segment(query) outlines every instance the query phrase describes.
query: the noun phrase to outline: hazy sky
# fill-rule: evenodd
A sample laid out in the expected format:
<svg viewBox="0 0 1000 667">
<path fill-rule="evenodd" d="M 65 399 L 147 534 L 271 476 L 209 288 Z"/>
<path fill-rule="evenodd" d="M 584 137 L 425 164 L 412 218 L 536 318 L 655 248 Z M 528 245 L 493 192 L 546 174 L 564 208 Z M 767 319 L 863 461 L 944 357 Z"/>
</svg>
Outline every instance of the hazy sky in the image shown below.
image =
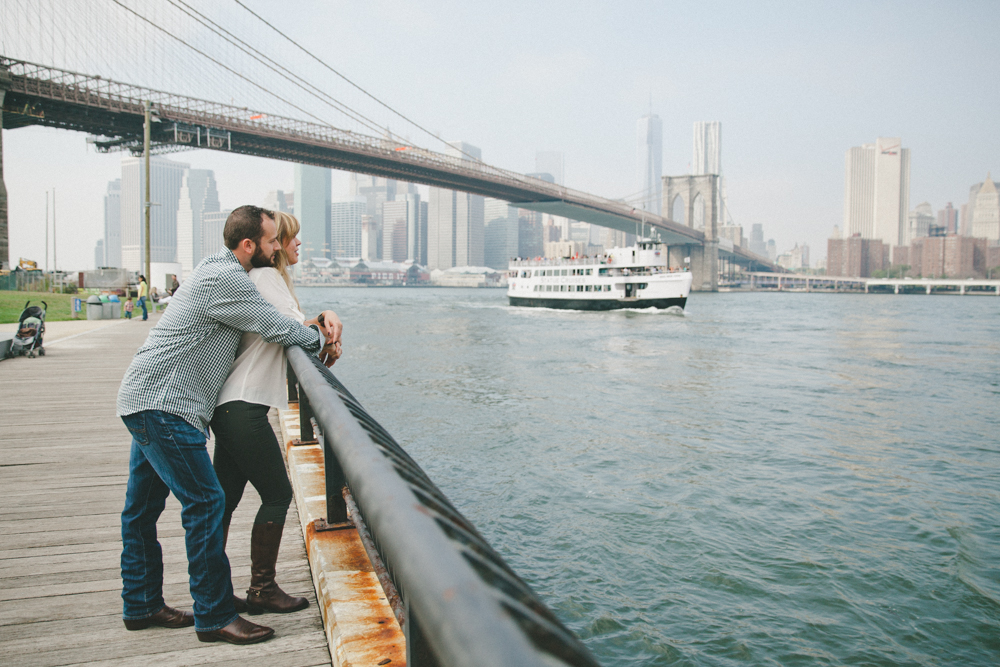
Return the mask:
<svg viewBox="0 0 1000 667">
<path fill-rule="evenodd" d="M 997 126 L 1000 2 L 625 2 L 323 2 L 281 4 L 247 0 L 247 4 L 349 77 L 443 138 L 464 140 L 481 148 L 485 162 L 522 172 L 533 171 L 536 150 L 564 151 L 567 185 L 616 199 L 636 191 L 636 120 L 651 109 L 662 118 L 664 175 L 686 173 L 691 159 L 693 121 L 714 119 L 722 122 L 722 158 L 732 218 L 748 232 L 758 222 L 783 252 L 797 242 L 810 244 L 814 259 L 825 256 L 827 236 L 843 219 L 844 151 L 880 136 L 899 136 L 911 151 L 910 209 L 927 200 L 936 208 L 967 202 L 970 185 L 1000 171 L 1000 130 Z M 99 155 L 87 147 L 84 135 L 50 129 L 26 128 L 3 134 L 5 178 L 10 200 L 11 258 L 43 259 L 45 190 L 57 188 L 59 268 L 92 267 L 94 241 L 103 235 L 103 194 L 108 181 L 119 176 L 121 155 Z M 223 207 L 261 202 L 269 189 L 292 189 L 291 164 L 203 151 L 176 154 L 175 159 L 215 170 Z M 427 146 L 431 142 L 403 124 L 389 121 L 392 128 Z M 17 0 L 6 0 L 0 7 L 1 20 Z M 333 188 L 344 195 L 346 178 L 337 177 Z M 216 99 L 228 102 L 232 92 L 220 90 Z M 167 89 L 171 81 L 142 83 Z M 197 79 L 197 62 L 191 60 L 190 75 Z M 266 31 L 253 37 L 267 44 Z"/>
</svg>

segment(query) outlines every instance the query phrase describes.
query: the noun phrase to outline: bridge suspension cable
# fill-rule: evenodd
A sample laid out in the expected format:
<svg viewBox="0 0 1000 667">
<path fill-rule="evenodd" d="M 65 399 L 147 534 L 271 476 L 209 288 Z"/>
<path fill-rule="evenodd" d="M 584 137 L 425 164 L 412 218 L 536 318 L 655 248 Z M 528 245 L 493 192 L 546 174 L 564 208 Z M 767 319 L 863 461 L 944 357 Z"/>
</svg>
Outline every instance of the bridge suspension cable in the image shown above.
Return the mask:
<svg viewBox="0 0 1000 667">
<path fill-rule="evenodd" d="M 446 145 L 450 148 L 458 151 L 470 159 L 477 159 L 442 139 L 437 135 L 406 116 L 372 94 L 335 69 L 248 7 L 240 0 L 233 1 L 294 46 L 326 69 L 389 111 L 426 134 Z"/>
</svg>

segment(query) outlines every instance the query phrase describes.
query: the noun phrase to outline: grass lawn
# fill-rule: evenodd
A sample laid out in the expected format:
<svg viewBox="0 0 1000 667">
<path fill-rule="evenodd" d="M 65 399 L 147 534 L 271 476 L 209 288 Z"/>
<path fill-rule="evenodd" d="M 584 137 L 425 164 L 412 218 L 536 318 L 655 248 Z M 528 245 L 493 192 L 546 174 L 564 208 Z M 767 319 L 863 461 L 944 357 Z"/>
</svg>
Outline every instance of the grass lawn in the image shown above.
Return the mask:
<svg viewBox="0 0 1000 667">
<path fill-rule="evenodd" d="M 10 323 L 18 321 L 26 301 L 31 301 L 32 306 L 43 306 L 40 302 L 44 300 L 48 305 L 46 321 L 61 321 L 73 319 L 71 315 L 71 299 L 81 295 L 74 295 L 43 292 L 31 292 L 0 290 L 0 323 Z M 85 311 L 80 314 L 85 320 Z"/>
</svg>

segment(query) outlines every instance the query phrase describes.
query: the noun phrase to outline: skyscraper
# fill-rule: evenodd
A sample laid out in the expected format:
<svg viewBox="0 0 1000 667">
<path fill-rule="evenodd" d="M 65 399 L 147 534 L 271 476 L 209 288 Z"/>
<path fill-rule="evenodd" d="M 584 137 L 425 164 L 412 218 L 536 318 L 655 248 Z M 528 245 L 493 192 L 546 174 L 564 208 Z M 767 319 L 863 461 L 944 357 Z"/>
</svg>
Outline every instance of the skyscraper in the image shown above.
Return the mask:
<svg viewBox="0 0 1000 667">
<path fill-rule="evenodd" d="M 484 240 L 484 265 L 499 270 L 504 270 L 508 268 L 510 259 L 517 256 L 519 251 L 519 219 L 517 209 L 509 205 L 507 201 L 490 198 L 486 198 L 484 202 L 484 217 L 485 221 Z"/>
<path fill-rule="evenodd" d="M 278 211 L 293 214 L 294 205 L 292 193 L 287 193 L 281 190 L 275 190 L 269 192 L 263 203 L 263 208 L 273 211 Z"/>
<path fill-rule="evenodd" d="M 764 239 L 762 224 L 758 223 L 752 224 L 751 235 L 749 243 L 749 250 L 754 253 L 762 257 L 767 257 L 767 246 Z"/>
<path fill-rule="evenodd" d="M 637 177 L 640 195 L 639 208 L 660 215 L 662 207 L 662 121 L 656 114 L 650 114 L 639 119 L 637 123 Z"/>
<path fill-rule="evenodd" d="M 694 123 L 693 134 L 693 148 L 692 175 L 721 174 L 721 123 L 717 121 L 699 121 Z"/>
<path fill-rule="evenodd" d="M 713 174 L 720 175 L 716 206 L 719 216 L 719 225 L 730 225 L 728 211 L 725 180 L 722 173 L 721 160 L 721 121 L 699 121 L 694 123 L 693 130 L 693 144 L 692 175 L 700 175 Z"/>
<path fill-rule="evenodd" d="M 988 173 L 976 196 L 974 207 L 971 214 L 971 225 L 970 236 L 977 238 L 983 238 L 993 241 L 1000 241 L 1000 198 L 996 185 Z"/>
<path fill-rule="evenodd" d="M 302 164 L 296 164 L 294 170 L 295 193 L 294 204 L 294 214 L 301 226 L 300 237 L 302 243 L 301 252 L 303 259 L 314 257 L 330 257 L 330 224 L 332 189 L 331 169 Z"/>
<path fill-rule="evenodd" d="M 358 198 L 353 201 L 341 202 L 334 202 L 331 206 L 331 217 L 330 236 L 331 258 L 361 257 L 362 218 L 366 214 L 367 204 L 364 199 Z"/>
<path fill-rule="evenodd" d="M 104 237 L 104 258 L 102 266 L 118 268 L 122 267 L 122 241 L 121 218 L 121 178 L 109 182 L 104 200 L 104 214 L 105 218 Z"/>
<path fill-rule="evenodd" d="M 98 239 L 95 244 L 94 259 L 96 270 L 106 266 L 105 258 L 104 239 Z"/>
<path fill-rule="evenodd" d="M 184 172 L 190 165 L 155 156 L 150 158 L 151 186 L 151 219 L 150 224 L 151 262 L 177 262 L 177 232 L 176 227 L 179 198 Z M 145 191 L 145 173 L 143 158 L 124 158 L 122 162 L 121 199 L 122 268 L 137 271 L 145 271 L 145 215 L 144 211 Z"/>
<path fill-rule="evenodd" d="M 205 256 L 211 254 L 222 245 L 221 235 L 218 239 L 204 238 L 202 224 L 204 213 L 219 212 L 220 208 L 217 189 L 213 171 L 200 169 L 186 169 L 183 175 L 179 199 L 177 217 L 177 260 L 181 265 L 183 276 L 189 275 Z"/>
<path fill-rule="evenodd" d="M 858 235 L 862 238 L 879 239 L 889 246 L 906 245 L 907 217 L 909 198 L 909 149 L 901 148 L 901 138 L 878 138 L 875 144 L 867 144 L 849 149 L 846 153 L 845 162 L 844 230 L 847 237 Z"/>
<path fill-rule="evenodd" d="M 939 211 L 937 215 L 937 226 L 945 229 L 946 234 L 958 234 L 958 209 L 954 209 L 952 202 L 948 202 L 945 208 Z"/>
<path fill-rule="evenodd" d="M 428 213 L 428 251 L 427 266 L 431 269 L 446 269 L 458 266 L 482 266 L 484 262 L 484 200 L 482 196 L 431 187 L 429 192 Z M 464 142 L 449 142 L 453 148 L 448 153 L 463 160 L 481 160 L 481 149 Z"/>
<path fill-rule="evenodd" d="M 223 234 L 225 223 L 232 210 L 226 209 L 221 211 L 203 213 L 201 223 L 201 241 L 203 257 L 211 255 L 221 250 L 224 246 L 224 241 Z"/>
</svg>

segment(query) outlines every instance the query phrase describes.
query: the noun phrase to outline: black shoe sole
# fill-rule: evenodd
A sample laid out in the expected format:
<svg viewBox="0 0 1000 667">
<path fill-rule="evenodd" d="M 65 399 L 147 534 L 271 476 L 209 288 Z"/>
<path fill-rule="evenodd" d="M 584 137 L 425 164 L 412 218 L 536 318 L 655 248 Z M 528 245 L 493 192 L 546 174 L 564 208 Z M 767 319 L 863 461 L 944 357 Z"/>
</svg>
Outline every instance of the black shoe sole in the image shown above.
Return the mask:
<svg viewBox="0 0 1000 667">
<path fill-rule="evenodd" d="M 227 642 L 236 645 L 247 645 L 265 641 L 273 637 L 274 633 L 273 631 L 260 637 L 243 640 L 234 640 L 224 638 L 212 632 L 205 632 L 197 631 L 196 633 L 200 642 Z"/>
</svg>

